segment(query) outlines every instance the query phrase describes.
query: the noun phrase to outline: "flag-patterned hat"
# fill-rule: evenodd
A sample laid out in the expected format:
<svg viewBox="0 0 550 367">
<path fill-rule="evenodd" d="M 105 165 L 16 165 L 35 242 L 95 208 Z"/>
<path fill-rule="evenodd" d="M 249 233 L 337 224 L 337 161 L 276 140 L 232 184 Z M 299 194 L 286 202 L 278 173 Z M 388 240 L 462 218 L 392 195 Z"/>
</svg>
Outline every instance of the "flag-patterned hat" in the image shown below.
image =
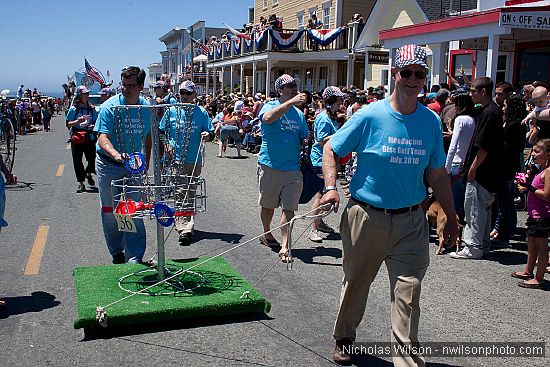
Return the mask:
<svg viewBox="0 0 550 367">
<path fill-rule="evenodd" d="M 164 81 L 160 80 L 156 82 L 151 84 L 151 87 L 154 88 L 161 88 L 167 90 L 169 89 L 169 85 Z"/>
<path fill-rule="evenodd" d="M 111 91 L 108 87 L 104 87 L 106 88 L 102 88 L 99 92 L 99 95 L 111 95 Z"/>
<path fill-rule="evenodd" d="M 287 74 L 284 74 L 278 78 L 275 82 L 275 90 L 280 90 L 286 85 L 290 84 L 295 83 L 295 79 L 291 76 Z"/>
<path fill-rule="evenodd" d="M 88 94 L 89 92 L 89 90 L 85 87 L 87 86 L 82 85 L 80 86 L 78 86 L 76 90 L 76 94 L 79 95 L 84 94 Z"/>
<path fill-rule="evenodd" d="M 324 90 L 322 94 L 322 98 L 325 99 L 333 96 L 340 97 L 345 97 L 345 95 L 338 87 L 334 86 L 329 86 Z"/>
<path fill-rule="evenodd" d="M 409 44 L 401 47 L 397 49 L 395 59 L 395 66 L 398 68 L 403 68 L 410 65 L 419 65 L 427 69 L 429 68 L 427 64 L 427 55 L 425 50 L 421 47 L 413 44 Z"/>
<path fill-rule="evenodd" d="M 180 87 L 180 91 L 183 90 L 190 92 L 194 92 L 196 91 L 196 87 L 194 83 L 191 81 L 187 80 L 183 82 Z"/>
</svg>

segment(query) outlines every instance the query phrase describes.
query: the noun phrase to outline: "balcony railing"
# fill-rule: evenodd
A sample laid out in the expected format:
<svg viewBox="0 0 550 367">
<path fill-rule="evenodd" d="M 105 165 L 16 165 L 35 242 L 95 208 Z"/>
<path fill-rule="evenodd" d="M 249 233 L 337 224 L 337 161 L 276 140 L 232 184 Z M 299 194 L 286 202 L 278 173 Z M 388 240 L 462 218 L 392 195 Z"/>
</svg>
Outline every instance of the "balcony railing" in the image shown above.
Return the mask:
<svg viewBox="0 0 550 367">
<path fill-rule="evenodd" d="M 315 52 L 333 50 L 348 50 L 353 48 L 362 30 L 362 25 L 355 23 L 346 27 L 330 30 L 322 30 L 312 31 L 313 35 L 309 34 L 307 29 L 282 29 L 277 30 L 269 28 L 262 33 L 253 33 L 250 40 L 235 37 L 225 42 L 220 42 L 210 45 L 210 51 L 208 57 L 208 62 L 212 62 L 237 58 L 253 54 L 269 52 L 301 53 L 306 52 Z"/>
</svg>

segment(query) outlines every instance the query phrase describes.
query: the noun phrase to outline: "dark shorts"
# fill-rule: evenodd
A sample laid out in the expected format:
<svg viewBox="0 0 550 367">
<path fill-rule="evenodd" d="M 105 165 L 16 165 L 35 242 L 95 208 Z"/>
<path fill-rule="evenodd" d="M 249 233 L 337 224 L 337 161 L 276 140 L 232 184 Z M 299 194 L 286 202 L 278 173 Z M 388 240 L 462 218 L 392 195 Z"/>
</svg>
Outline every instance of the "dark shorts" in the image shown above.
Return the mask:
<svg viewBox="0 0 550 367">
<path fill-rule="evenodd" d="M 542 218 L 533 218 L 529 217 L 526 222 L 527 230 L 527 236 L 537 238 L 547 238 L 550 234 L 550 217 Z"/>
</svg>

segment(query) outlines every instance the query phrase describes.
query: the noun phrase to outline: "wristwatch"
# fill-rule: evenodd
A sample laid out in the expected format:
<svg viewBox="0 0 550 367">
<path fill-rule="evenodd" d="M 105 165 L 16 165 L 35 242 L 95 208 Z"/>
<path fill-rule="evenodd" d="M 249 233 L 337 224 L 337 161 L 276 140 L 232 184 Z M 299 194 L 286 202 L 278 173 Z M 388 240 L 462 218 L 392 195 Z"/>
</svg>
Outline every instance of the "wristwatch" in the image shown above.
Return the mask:
<svg viewBox="0 0 550 367">
<path fill-rule="evenodd" d="M 327 186 L 325 187 L 324 187 L 322 192 L 324 193 L 322 194 L 326 194 L 327 192 L 332 190 L 337 191 L 337 187 L 335 186 Z"/>
</svg>

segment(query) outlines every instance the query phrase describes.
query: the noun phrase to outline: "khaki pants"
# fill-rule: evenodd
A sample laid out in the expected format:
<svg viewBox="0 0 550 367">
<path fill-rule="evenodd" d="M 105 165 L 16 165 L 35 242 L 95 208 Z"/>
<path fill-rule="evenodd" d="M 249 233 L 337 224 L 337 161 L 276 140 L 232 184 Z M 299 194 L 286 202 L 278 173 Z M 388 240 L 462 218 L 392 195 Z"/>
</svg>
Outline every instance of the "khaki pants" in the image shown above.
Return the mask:
<svg viewBox="0 0 550 367">
<path fill-rule="evenodd" d="M 351 199 L 343 212 L 340 225 L 343 247 L 343 265 L 344 275 L 339 310 L 334 329 L 334 339 L 339 340 L 345 338 L 355 339 L 357 328 L 363 317 L 370 287 L 382 263 L 385 262 L 390 280 L 391 306 L 391 343 L 418 345 L 418 328 L 420 313 L 419 300 L 422 280 L 429 264 L 429 238 L 428 225 L 423 211 L 419 208 L 409 213 L 389 215 L 364 207 Z M 393 350 L 394 366 L 425 366 L 423 355 L 414 355 L 398 353 Z"/>
<path fill-rule="evenodd" d="M 185 208 L 188 209 L 195 209 L 194 201 L 195 199 L 196 185 L 190 184 L 187 178 L 181 178 L 178 183 L 184 186 L 176 191 L 177 201 L 186 201 Z M 175 228 L 179 234 L 186 233 L 193 233 L 194 227 L 194 216 L 175 217 Z M 187 176 L 192 176 L 196 177 L 200 175 L 202 168 L 200 163 L 197 164 L 193 173 L 194 164 L 190 164 L 186 163 L 184 166 L 184 172 L 181 173 Z"/>
</svg>

